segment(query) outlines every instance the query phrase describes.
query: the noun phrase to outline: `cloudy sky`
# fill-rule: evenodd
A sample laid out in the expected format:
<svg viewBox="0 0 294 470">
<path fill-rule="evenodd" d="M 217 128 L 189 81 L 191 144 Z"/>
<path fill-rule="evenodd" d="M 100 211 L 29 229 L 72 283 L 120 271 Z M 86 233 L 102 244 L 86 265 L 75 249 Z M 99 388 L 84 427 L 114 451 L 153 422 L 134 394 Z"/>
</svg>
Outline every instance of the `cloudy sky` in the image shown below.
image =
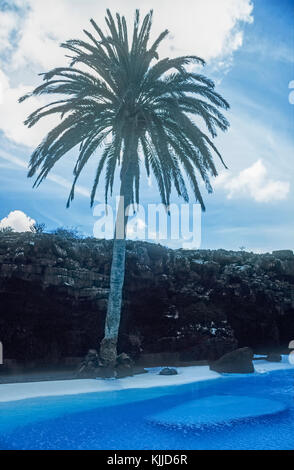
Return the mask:
<svg viewBox="0 0 294 470">
<path fill-rule="evenodd" d="M 33 221 L 46 224 L 48 231 L 60 226 L 77 227 L 83 233 L 92 234 L 96 219 L 88 204 L 95 163 L 90 163 L 77 187 L 76 198 L 70 209 L 65 209 L 76 153 L 72 152 L 59 163 L 45 182 L 37 190 L 32 188 L 32 181 L 26 178 L 27 165 L 31 152 L 54 123 L 50 118 L 29 131 L 22 123 L 28 113 L 44 102 L 43 98 L 33 99 L 20 105 L 16 100 L 40 82 L 39 74 L 53 67 L 65 64 L 64 52 L 59 46 L 60 41 L 83 36 L 82 29 L 89 27 L 90 17 L 103 26 L 106 6 L 132 19 L 136 6 L 143 12 L 154 8 L 154 36 L 167 27 L 171 34 L 159 51 L 162 56 L 173 56 L 193 53 L 204 58 L 207 63 L 203 72 L 216 82 L 218 91 L 229 101 L 231 108 L 227 116 L 231 123 L 229 132 L 217 138 L 216 143 L 223 155 L 229 169 L 225 171 L 219 166 L 220 176 L 213 181 L 214 193 L 209 195 L 204 194 L 207 210 L 202 217 L 202 248 L 214 248 L 239 249 L 240 245 L 254 251 L 268 251 L 281 248 L 294 248 L 294 189 L 293 180 L 294 136 L 294 0 L 126 0 L 52 0 L 48 2 L 40 0 L 0 0 L 0 227 L 11 225 L 17 230 L 27 230 Z M 159 202 L 154 184 L 142 178 L 141 203 Z M 97 194 L 97 201 L 103 201 L 103 184 Z M 170 246 L 181 246 L 180 242 L 173 242 Z"/>
</svg>

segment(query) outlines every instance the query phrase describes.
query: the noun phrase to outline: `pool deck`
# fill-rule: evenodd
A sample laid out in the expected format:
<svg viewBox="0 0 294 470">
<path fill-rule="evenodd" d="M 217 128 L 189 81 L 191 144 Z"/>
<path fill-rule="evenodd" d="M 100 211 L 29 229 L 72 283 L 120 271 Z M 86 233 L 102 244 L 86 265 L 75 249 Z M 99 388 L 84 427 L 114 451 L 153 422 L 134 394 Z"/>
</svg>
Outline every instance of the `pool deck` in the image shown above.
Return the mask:
<svg viewBox="0 0 294 470">
<path fill-rule="evenodd" d="M 176 385 L 216 379 L 220 377 L 220 374 L 210 370 L 208 366 L 193 366 L 189 367 L 177 367 L 178 375 L 168 376 L 159 375 L 160 368 L 150 368 L 147 373 L 121 379 L 87 379 L 34 382 L 3 384 L 0 385 L 0 402 L 4 402 L 20 400 L 45 396 L 53 396 L 72 395 L 86 393 L 113 391 L 138 388 L 147 388 Z M 281 363 L 273 363 L 262 360 L 254 361 L 255 372 L 261 374 L 276 370 L 289 369 L 294 369 L 294 364 L 290 364 L 286 355 Z"/>
</svg>

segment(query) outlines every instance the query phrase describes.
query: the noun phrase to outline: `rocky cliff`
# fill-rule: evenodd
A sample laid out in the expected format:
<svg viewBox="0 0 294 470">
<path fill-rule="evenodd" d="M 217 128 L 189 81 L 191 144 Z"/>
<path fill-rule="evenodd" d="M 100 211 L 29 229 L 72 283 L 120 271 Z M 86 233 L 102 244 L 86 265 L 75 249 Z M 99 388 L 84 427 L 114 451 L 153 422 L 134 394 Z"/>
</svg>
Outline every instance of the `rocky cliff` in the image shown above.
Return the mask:
<svg viewBox="0 0 294 470">
<path fill-rule="evenodd" d="M 256 351 L 264 352 L 287 345 L 294 337 L 294 255 L 290 250 L 261 255 L 245 252 L 199 250 L 195 251 L 171 250 L 158 245 L 141 242 L 128 242 L 123 312 L 121 325 L 119 349 L 138 357 L 139 353 L 177 353 L 181 360 L 214 359 L 238 346 L 251 346 Z M 66 357 L 83 356 L 89 348 L 97 347 L 102 337 L 107 302 L 112 245 L 111 241 L 88 239 L 72 239 L 51 234 L 9 233 L 0 235 L 0 339 L 3 343 L 5 356 L 26 362 L 36 359 L 49 363 L 57 362 Z"/>
</svg>

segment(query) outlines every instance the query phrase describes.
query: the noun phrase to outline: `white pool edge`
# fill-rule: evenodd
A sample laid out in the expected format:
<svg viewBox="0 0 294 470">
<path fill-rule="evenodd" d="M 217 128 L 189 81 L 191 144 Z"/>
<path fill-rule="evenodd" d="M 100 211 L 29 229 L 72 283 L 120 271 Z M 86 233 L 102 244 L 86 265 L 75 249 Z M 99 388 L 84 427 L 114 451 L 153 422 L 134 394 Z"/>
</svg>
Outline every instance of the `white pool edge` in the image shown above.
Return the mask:
<svg viewBox="0 0 294 470">
<path fill-rule="evenodd" d="M 190 383 L 210 380 L 214 380 L 222 376 L 215 372 L 210 370 L 208 366 L 193 366 L 189 367 L 177 367 L 178 375 L 168 376 L 159 375 L 160 368 L 150 368 L 147 373 L 121 379 L 80 379 L 20 383 L 0 384 L 0 403 L 9 402 L 40 397 L 59 396 L 116 391 L 120 390 L 149 388 L 167 386 L 181 385 Z M 283 361 L 279 363 L 272 363 L 265 361 L 254 361 L 255 373 L 262 374 L 277 370 L 294 369 L 294 365 L 291 365 L 283 356 Z"/>
</svg>

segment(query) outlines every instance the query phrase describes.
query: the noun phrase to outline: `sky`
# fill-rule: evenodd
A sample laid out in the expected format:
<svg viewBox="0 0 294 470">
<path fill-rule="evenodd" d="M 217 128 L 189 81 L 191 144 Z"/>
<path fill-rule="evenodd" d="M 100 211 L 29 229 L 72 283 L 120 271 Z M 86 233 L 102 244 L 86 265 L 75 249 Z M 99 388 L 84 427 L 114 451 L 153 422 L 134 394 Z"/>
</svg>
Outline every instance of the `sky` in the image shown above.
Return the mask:
<svg viewBox="0 0 294 470">
<path fill-rule="evenodd" d="M 0 227 L 11 226 L 17 231 L 28 230 L 34 221 L 45 224 L 48 231 L 61 227 L 74 227 L 86 235 L 92 235 L 98 215 L 90 208 L 89 197 L 98 155 L 94 156 L 81 178 L 71 208 L 65 209 L 72 178 L 72 172 L 77 153 L 76 149 L 61 160 L 38 190 L 32 188 L 33 181 L 27 178 L 27 164 L 34 148 L 56 122 L 56 118 L 50 118 L 31 129 L 25 128 L 23 121 L 30 112 L 46 102 L 46 98 L 34 98 L 22 104 L 17 103 L 18 98 L 40 83 L 40 73 L 68 63 L 59 44 L 64 40 L 83 36 L 82 30 L 89 27 L 89 20 L 92 16 L 103 28 L 106 8 L 125 14 L 131 25 L 135 8 L 139 8 L 143 14 L 153 7 L 154 12 L 153 31 L 154 37 L 168 27 L 170 35 L 159 51 L 161 57 L 195 54 L 206 59 L 206 65 L 201 72 L 215 81 L 217 90 L 230 102 L 231 109 L 225 114 L 231 125 L 229 131 L 216 137 L 215 142 L 228 167 L 227 171 L 218 163 L 219 176 L 212 181 L 214 192 L 208 195 L 202 188 L 207 211 L 201 217 L 201 248 L 208 249 L 222 248 L 236 250 L 243 246 L 248 251 L 264 252 L 280 249 L 294 249 L 294 187 L 293 182 L 294 164 L 294 0 L 183 0 L 179 2 L 168 0 L 126 0 L 100 0 L 52 0 L 48 2 L 40 0 L 0 0 Z M 141 204 L 146 208 L 148 203 L 159 203 L 160 199 L 154 181 L 147 179 L 143 171 L 141 182 Z M 182 247 L 183 239 L 160 241 L 176 249 Z M 104 201 L 103 180 L 96 197 L 97 203 Z M 173 202 L 180 203 L 174 194 Z"/>
</svg>

